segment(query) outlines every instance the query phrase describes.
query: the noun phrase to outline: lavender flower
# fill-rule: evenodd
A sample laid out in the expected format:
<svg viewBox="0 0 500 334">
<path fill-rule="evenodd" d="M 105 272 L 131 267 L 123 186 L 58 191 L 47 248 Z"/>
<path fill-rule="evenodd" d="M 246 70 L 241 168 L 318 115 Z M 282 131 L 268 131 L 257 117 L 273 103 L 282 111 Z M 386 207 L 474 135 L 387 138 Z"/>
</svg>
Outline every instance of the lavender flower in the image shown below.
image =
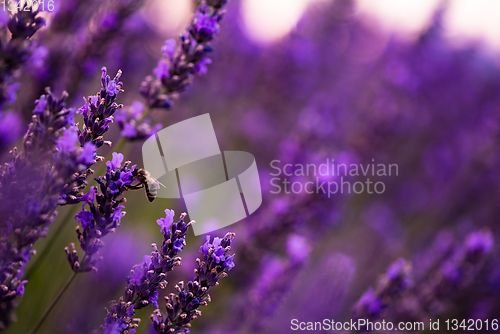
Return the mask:
<svg viewBox="0 0 500 334">
<path fill-rule="evenodd" d="M 46 86 L 63 87 L 73 96 L 77 96 L 88 90 L 88 84 L 93 73 L 99 68 L 99 64 L 106 63 L 122 68 L 126 66 L 122 63 L 118 53 L 128 52 L 127 48 L 117 44 L 117 40 L 129 38 L 139 30 L 144 33 L 143 27 L 137 28 L 137 21 L 142 22 L 140 7 L 146 2 L 142 0 L 110 1 L 83 0 L 79 1 L 68 0 L 59 2 L 55 1 L 55 10 L 51 16 L 50 24 L 40 37 L 41 41 L 48 51 L 43 66 L 30 72 L 31 80 L 23 83 L 26 87 L 23 96 L 28 102 L 20 101 L 25 108 L 33 98 L 32 94 L 36 94 Z M 128 46 L 132 45 L 129 40 Z"/>
<path fill-rule="evenodd" d="M 373 320 L 382 318 L 394 321 L 423 321 L 444 313 L 448 304 L 456 298 L 456 293 L 472 283 L 484 263 L 487 254 L 492 250 L 493 242 L 491 233 L 486 230 L 469 233 L 465 239 L 465 243 L 456 245 L 450 249 L 447 244 L 446 248 L 452 250 L 444 254 L 437 252 L 439 257 L 434 265 L 425 267 L 425 272 L 409 276 L 409 268 L 407 263 L 401 259 L 392 264 L 380 282 L 376 290 L 370 289 L 360 298 L 355 307 L 354 312 L 355 317 Z"/>
<path fill-rule="evenodd" d="M 297 282 L 299 275 L 303 272 L 306 262 L 306 258 L 303 252 L 300 257 L 296 257 L 295 250 L 292 250 L 289 259 L 282 259 L 277 256 L 267 256 L 262 259 L 260 274 L 250 292 L 247 297 L 240 296 L 239 301 L 243 305 L 239 305 L 235 316 L 239 319 L 228 323 L 226 328 L 231 328 L 239 332 L 244 332 L 246 328 L 254 332 L 262 331 L 266 325 L 266 321 L 273 317 L 280 309 L 279 305 L 289 298 L 291 293 Z M 288 244 L 290 244 L 290 240 L 297 236 L 292 236 L 289 240 Z M 240 320 L 244 315 L 245 321 Z"/>
<path fill-rule="evenodd" d="M 72 204 L 78 203 L 83 195 L 82 191 L 88 184 L 86 180 L 88 176 L 94 172 L 90 168 L 96 161 L 104 159 L 97 156 L 96 150 L 105 144 L 111 145 L 111 142 L 104 140 L 103 136 L 109 129 L 109 124 L 113 122 L 113 115 L 124 106 L 116 103 L 117 94 L 123 92 L 123 84 L 120 80 L 122 72 L 119 70 L 113 80 L 107 73 L 107 69 L 103 66 L 101 80 L 101 90 L 95 95 L 84 99 L 84 105 L 76 111 L 78 114 L 82 114 L 84 119 L 83 128 L 77 130 L 79 143 L 82 148 L 82 160 L 87 168 L 79 173 L 74 175 L 71 182 L 74 186 L 70 187 L 68 186 L 61 196 L 59 205 Z"/>
<path fill-rule="evenodd" d="M 136 310 L 145 307 L 150 304 L 157 308 L 158 294 L 157 289 L 163 289 L 167 286 L 166 274 L 181 264 L 181 258 L 176 256 L 183 248 L 185 244 L 186 233 L 188 229 L 194 222 L 192 221 L 186 224 L 184 221 L 185 213 L 181 214 L 179 222 L 173 223 L 173 210 L 165 209 L 166 217 L 158 219 L 157 222 L 161 229 L 163 236 L 163 241 L 159 250 L 156 244 L 152 244 L 153 250 L 150 256 L 144 256 L 143 262 L 134 266 L 131 271 L 130 275 L 127 279 L 127 285 L 124 296 L 120 298 L 118 302 L 111 301 L 102 329 L 104 333 L 134 333 L 137 326 L 138 322 L 132 318 Z"/>
<path fill-rule="evenodd" d="M 82 169 L 80 150 L 75 147 L 76 139 L 72 126 L 74 122 L 72 115 L 73 111 L 65 108 L 66 93 L 59 99 L 55 98 L 47 88 L 47 94 L 41 96 L 34 109 L 32 121 L 24 138 L 23 150 L 19 151 L 15 148 L 11 151 L 13 160 L 0 168 L 0 195 L 2 199 L 0 206 L 1 219 L 0 224 L 0 252 L 1 256 L 0 265 L 0 306 L 3 310 L 0 319 L 0 327 L 5 327 L 10 322 L 10 315 L 15 297 L 23 294 L 26 281 L 22 281 L 23 269 L 33 253 L 32 249 L 33 245 L 38 239 L 47 235 L 47 227 L 53 221 L 60 194 L 68 183 L 74 173 Z"/>
<path fill-rule="evenodd" d="M 453 299 L 456 291 L 471 284 L 477 274 L 481 269 L 488 255 L 492 251 L 493 243 L 493 236 L 489 230 L 480 230 L 467 235 L 465 239 L 465 243 L 457 245 L 449 257 L 442 262 L 440 267 L 435 270 L 427 273 L 427 278 L 421 285 L 416 287 L 415 295 L 419 296 L 421 306 L 424 311 L 432 313 L 442 309 L 445 301 Z"/>
<path fill-rule="evenodd" d="M 183 91 L 190 83 L 194 74 L 202 75 L 207 73 L 207 65 L 213 62 L 207 56 L 213 47 L 210 43 L 219 31 L 218 23 L 224 15 L 222 8 L 228 1 L 209 1 L 208 5 L 203 1 L 198 7 L 190 25 L 185 34 L 180 37 L 180 47 L 178 47 L 174 39 L 165 40 L 165 44 L 161 49 L 162 57 L 153 71 L 156 80 L 150 75 L 142 82 L 140 92 L 147 102 L 146 112 L 144 106 L 137 104 L 129 109 L 121 112 L 117 120 L 122 130 L 122 135 L 131 140 L 142 139 L 149 137 L 160 129 L 162 125 L 158 124 L 152 127 L 150 119 L 146 117 L 152 108 L 160 108 L 169 109 L 172 105 L 172 97 L 176 94 Z"/>
<path fill-rule="evenodd" d="M 206 74 L 206 65 L 212 62 L 207 57 L 214 47 L 210 44 L 215 35 L 219 33 L 219 22 L 222 18 L 224 14 L 222 8 L 228 1 L 202 1 L 198 7 L 189 27 L 187 29 L 186 33 L 180 37 L 180 44 L 178 47 L 173 39 L 167 40 L 162 48 L 162 54 L 164 58 L 159 61 L 157 66 L 153 71 L 155 75 L 156 79 L 150 76 L 143 81 L 140 91 L 143 96 L 146 100 L 149 108 L 163 108 L 167 109 L 171 107 L 173 94 L 184 91 L 186 87 L 190 85 L 193 74 Z"/>
<path fill-rule="evenodd" d="M 125 108 L 119 111 L 116 116 L 115 120 L 118 124 L 122 130 L 121 135 L 131 140 L 142 140 L 150 136 L 160 130 L 162 126 L 159 123 L 153 126 L 150 125 L 150 119 L 145 117 L 145 108 L 144 104 L 138 101 L 134 101 L 129 108 Z M 137 126 L 137 122 L 139 125 Z"/>
<path fill-rule="evenodd" d="M 102 87 L 100 91 L 97 95 L 89 97 L 83 106 L 77 112 L 83 114 L 84 120 L 83 130 L 78 132 L 81 146 L 88 142 L 92 142 L 98 149 L 105 143 L 102 137 L 103 134 L 109 130 L 109 123 L 113 122 L 113 116 L 116 111 L 124 106 L 116 104 L 117 94 L 123 92 L 122 88 L 123 84 L 120 80 L 122 72 L 119 70 L 114 79 L 111 79 L 107 72 L 106 66 L 101 68 L 102 72 L 101 83 Z"/>
<path fill-rule="evenodd" d="M 190 83 L 194 74 L 201 75 L 207 73 L 207 65 L 212 61 L 206 55 L 212 51 L 211 41 L 219 31 L 218 23 L 222 18 L 224 13 L 221 9 L 225 2 L 213 2 L 207 5 L 203 1 L 197 9 L 192 21 L 185 34 L 180 37 L 181 46 L 177 47 L 175 40 L 169 38 L 161 49 L 163 57 L 153 71 L 156 79 L 149 75 L 142 83 L 140 91 L 147 102 L 147 108 L 137 103 L 129 109 L 121 112 L 117 120 L 122 130 L 122 135 L 132 140 L 147 138 L 159 130 L 161 125 L 150 126 L 151 120 L 146 117 L 150 110 L 154 108 L 162 108 L 169 109 L 172 105 L 171 99 L 173 95 L 184 90 Z"/>
<path fill-rule="evenodd" d="M 80 246 L 84 252 L 84 258 L 81 262 L 73 244 L 65 248 L 68 260 L 74 272 L 85 272 L 93 270 L 96 271 L 95 264 L 99 259 L 94 257 L 103 246 L 104 244 L 100 239 L 109 233 L 113 233 L 116 228 L 120 226 L 121 218 L 125 215 L 123 202 L 125 202 L 123 194 L 135 180 L 134 172 L 136 165 L 131 166 L 131 161 L 125 162 L 122 168 L 123 154 L 113 152 L 113 160 L 107 162 L 107 171 L 105 176 L 100 176 L 95 179 L 99 185 L 98 187 L 91 187 L 90 191 L 81 198 L 84 202 L 82 209 L 74 218 L 82 225 L 76 229 Z M 88 205 L 88 210 L 85 209 L 85 205 Z"/>
<path fill-rule="evenodd" d="M 198 266 L 195 270 L 195 279 L 185 284 L 181 281 L 176 286 L 177 293 L 172 293 L 167 297 L 165 297 L 167 312 L 165 316 L 158 308 L 150 317 L 153 324 L 154 330 L 158 333 L 189 333 L 190 322 L 194 319 L 201 315 L 201 311 L 198 310 L 199 306 L 207 304 L 210 300 L 208 293 L 210 288 L 219 284 L 218 281 L 222 278 L 227 276 L 226 271 L 230 271 L 235 266 L 233 259 L 234 255 L 228 257 L 228 253 L 231 249 L 231 242 L 234 237 L 234 233 L 229 233 L 223 238 L 214 238 L 211 244 L 209 235 L 205 244 L 199 248 L 203 256 L 203 260 L 197 259 Z"/>
<path fill-rule="evenodd" d="M 493 244 L 492 234 L 487 229 L 469 233 L 463 240 L 453 240 L 449 234 L 441 234 L 436 239 L 435 246 L 430 253 L 417 259 L 425 265 L 415 274 L 415 282 L 404 300 L 400 300 L 389 313 L 390 317 L 397 320 L 424 320 L 446 312 L 452 302 L 460 297 L 460 291 L 465 289 L 478 279 L 478 275 L 482 270 L 488 255 L 492 250 Z"/>
<path fill-rule="evenodd" d="M 403 259 L 401 258 L 390 265 L 385 275 L 380 279 L 375 290 L 370 288 L 363 294 L 355 306 L 353 316 L 357 319 L 368 319 L 371 321 L 382 318 L 389 308 L 393 306 L 406 292 L 411 287 L 412 281 L 411 277 L 412 273 L 411 264 Z"/>
<path fill-rule="evenodd" d="M 34 9 L 25 2 L 13 16 L 7 21 L 7 27 L 12 35 L 10 40 L 0 47 L 0 56 L 1 60 L 0 71 L 0 110 L 4 109 L 5 105 L 11 103 L 15 100 L 15 91 L 17 87 L 13 81 L 15 71 L 28 62 L 37 49 L 30 44 L 31 37 L 40 29 L 45 25 L 45 20 L 38 16 L 39 11 Z"/>
</svg>

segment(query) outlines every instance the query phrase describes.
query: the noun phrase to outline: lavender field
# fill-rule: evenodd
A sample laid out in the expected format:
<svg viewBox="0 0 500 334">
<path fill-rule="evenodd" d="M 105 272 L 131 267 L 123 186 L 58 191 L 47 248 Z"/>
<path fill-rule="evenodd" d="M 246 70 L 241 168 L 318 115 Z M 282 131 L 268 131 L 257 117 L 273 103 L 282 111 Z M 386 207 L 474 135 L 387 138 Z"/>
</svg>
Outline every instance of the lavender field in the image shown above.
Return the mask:
<svg viewBox="0 0 500 334">
<path fill-rule="evenodd" d="M 11 1 L 0 13 L 0 145 L 2 161 L 0 186 L 0 331 L 8 334 L 41 333 L 203 333 L 208 334 L 245 333 L 498 333 L 500 324 L 500 224 L 500 69 L 497 54 L 483 43 L 450 38 L 445 24 L 450 4 L 444 1 L 436 7 L 424 28 L 412 37 L 374 25 L 374 19 L 360 13 L 354 0 L 312 1 L 291 31 L 272 42 L 260 43 L 249 37 L 243 22 L 245 0 L 189 0 L 190 16 L 169 30 L 159 28 L 168 19 L 154 14 L 158 2 L 151 0 L 55 0 L 41 3 Z M 162 129 L 208 112 L 221 150 L 247 151 L 255 157 L 262 196 L 260 207 L 244 219 L 202 235 L 194 234 L 192 224 L 209 224 L 191 217 L 185 199 L 161 198 L 162 187 L 144 170 L 143 143 Z M 175 149 L 198 134 L 187 130 L 169 144 Z"/>
</svg>

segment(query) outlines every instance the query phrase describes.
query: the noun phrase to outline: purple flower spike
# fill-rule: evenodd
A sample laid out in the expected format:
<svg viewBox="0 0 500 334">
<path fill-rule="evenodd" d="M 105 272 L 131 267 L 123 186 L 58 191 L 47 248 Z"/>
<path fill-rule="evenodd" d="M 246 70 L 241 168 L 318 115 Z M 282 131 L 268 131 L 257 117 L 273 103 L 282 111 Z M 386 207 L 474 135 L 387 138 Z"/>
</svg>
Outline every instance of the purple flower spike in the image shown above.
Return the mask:
<svg viewBox="0 0 500 334">
<path fill-rule="evenodd" d="M 2 111 L 6 105 L 14 102 L 16 98 L 15 92 L 20 85 L 14 82 L 15 78 L 15 72 L 24 65 L 27 64 L 35 67 L 39 65 L 45 49 L 44 47 L 36 47 L 31 38 L 35 33 L 45 25 L 45 20 L 38 16 L 39 11 L 35 10 L 26 2 L 19 4 L 18 10 L 10 18 L 5 9 L 0 17 L 0 21 L 5 22 L 10 33 L 10 37 L 6 41 L 2 41 L 2 53 L 0 56 L 0 111 Z"/>
<path fill-rule="evenodd" d="M 11 151 L 11 160 L 0 167 L 0 173 L 2 180 L 0 190 L 0 209 L 2 220 L 0 238 L 1 257 L 0 270 L 0 303 L 2 307 L 0 314 L 0 327 L 6 327 L 10 321 L 10 314 L 13 309 L 16 296 L 24 294 L 23 271 L 32 254 L 33 245 L 38 239 L 47 236 L 48 227 L 52 222 L 61 196 L 69 186 L 73 186 L 72 177 L 81 171 L 81 165 L 78 158 L 78 150 L 75 145 L 75 131 L 67 126 L 71 124 L 71 111 L 64 106 L 68 93 L 63 93 L 61 98 L 56 98 L 47 88 L 46 93 L 39 99 L 32 116 L 32 120 L 24 137 L 21 151 L 15 148 Z"/>
<path fill-rule="evenodd" d="M 123 85 L 119 80 L 121 76 L 121 71 L 118 71 L 118 73 L 115 77 L 114 79 L 111 79 L 109 75 L 107 75 L 107 70 L 106 66 L 101 68 L 102 71 L 102 75 L 101 80 L 102 88 L 100 94 L 103 98 L 109 97 L 109 102 L 111 102 L 116 95 L 120 92 L 121 92 L 121 88 Z"/>
<path fill-rule="evenodd" d="M 95 95 L 84 98 L 84 105 L 75 112 L 83 115 L 83 128 L 77 130 L 79 144 L 82 148 L 80 154 L 80 162 L 88 168 L 74 175 L 72 182 L 70 182 L 73 186 L 67 188 L 60 198 L 61 205 L 78 203 L 83 195 L 83 191 L 87 184 L 87 176 L 94 172 L 90 168 L 98 158 L 95 151 L 105 144 L 111 145 L 111 142 L 104 140 L 103 136 L 109 129 L 109 125 L 113 120 L 113 115 L 124 106 L 116 104 L 117 94 L 124 91 L 120 88 L 124 85 L 119 80 L 121 76 L 121 71 L 118 71 L 114 79 L 110 78 L 105 67 L 102 68 L 101 88 L 100 92 Z M 40 109 L 47 102 L 41 99 L 39 99 L 36 109 Z M 108 87 L 114 87 L 111 91 Z"/>
<path fill-rule="evenodd" d="M 112 116 L 124 106 L 116 103 L 117 94 L 122 92 L 123 83 L 119 81 L 121 77 L 122 72 L 119 70 L 114 79 L 112 79 L 106 74 L 107 72 L 105 67 L 103 67 L 103 73 L 101 81 L 101 90 L 97 95 L 88 97 L 85 101 L 84 106 L 79 109 L 78 112 L 84 115 L 84 123 L 83 130 L 79 132 L 80 138 L 80 144 L 83 146 L 86 142 L 91 141 L 97 148 L 101 147 L 104 143 L 102 136 L 109 128 L 108 124 L 113 120 Z"/>
<path fill-rule="evenodd" d="M 201 315 L 201 311 L 197 310 L 200 306 L 205 305 L 211 300 L 208 294 L 210 288 L 219 284 L 220 279 L 227 276 L 226 271 L 230 270 L 234 267 L 233 256 L 228 255 L 231 249 L 231 242 L 234 237 L 234 233 L 228 233 L 223 239 L 215 238 L 211 244 L 208 236 L 207 241 L 199 250 L 203 255 L 203 259 L 196 259 L 198 266 L 195 270 L 195 278 L 187 283 L 179 282 L 176 286 L 177 293 L 172 293 L 165 297 L 166 305 L 166 314 L 162 314 L 158 308 L 150 317 L 154 330 L 159 334 L 176 333 L 189 333 L 188 327 L 191 321 Z"/>
<path fill-rule="evenodd" d="M 156 308 L 158 307 L 158 293 L 157 289 L 163 289 L 167 286 L 166 276 L 173 268 L 181 264 L 181 258 L 176 256 L 184 247 L 186 234 L 193 221 L 186 224 L 183 219 L 187 214 L 182 214 L 179 221 L 174 223 L 172 217 L 174 211 L 166 209 L 166 218 L 157 219 L 158 224 L 162 227 L 163 241 L 159 249 L 156 244 L 152 244 L 153 251 L 150 255 L 144 256 L 142 263 L 134 266 L 127 280 L 127 285 L 124 296 L 120 298 L 118 302 L 112 301 L 107 311 L 107 315 L 102 326 L 103 332 L 118 324 L 126 324 L 121 330 L 133 330 L 139 324 L 130 318 L 134 315 L 135 310 L 151 305 Z M 130 312 L 121 312 L 126 309 Z"/>
<path fill-rule="evenodd" d="M 403 259 L 399 259 L 390 266 L 385 276 L 380 279 L 376 289 L 369 289 L 359 300 L 354 309 L 354 316 L 359 319 L 363 318 L 372 321 L 383 319 L 391 321 L 405 321 L 409 319 L 429 319 L 445 311 L 447 307 L 453 303 L 458 292 L 471 284 L 475 276 L 480 273 L 488 254 L 492 250 L 493 244 L 492 233 L 488 230 L 481 230 L 467 234 L 463 240 L 455 240 L 447 234 L 440 234 L 436 239 L 434 246 L 426 256 L 420 256 L 419 260 L 429 264 L 419 268 L 420 272 L 412 273 L 409 263 Z M 360 328 L 364 332 L 369 332 L 368 328 Z"/>
<path fill-rule="evenodd" d="M 201 2 L 196 11 L 190 24 L 178 43 L 171 39 L 167 40 L 162 48 L 162 53 L 163 59 L 160 60 L 157 67 L 153 71 L 156 78 L 149 76 L 144 80 L 141 86 L 140 92 L 147 101 L 147 105 L 151 108 L 156 108 L 169 109 L 172 105 L 172 95 L 176 93 L 182 92 L 190 85 L 193 75 L 197 74 L 200 75 L 206 74 L 207 70 L 207 65 L 211 63 L 211 59 L 207 56 L 213 49 L 211 42 L 220 31 L 219 22 L 224 14 L 222 7 L 228 2 L 225 0 L 211 0 Z"/>
<path fill-rule="evenodd" d="M 369 288 L 360 298 L 354 308 L 354 318 L 359 319 L 369 319 L 372 321 L 383 317 L 384 312 L 399 300 L 401 296 L 411 288 L 412 276 L 412 269 L 411 264 L 403 259 L 399 259 L 390 265 L 385 276 L 379 280 L 376 289 Z"/>
<path fill-rule="evenodd" d="M 107 171 L 105 176 L 98 177 L 95 179 L 100 186 L 92 188 L 86 195 L 81 196 L 80 200 L 85 202 L 81 211 L 77 214 L 75 218 L 81 225 L 76 231 L 80 245 L 86 256 L 84 263 L 80 263 L 79 256 L 72 246 L 66 248 L 65 250 L 72 269 L 76 272 L 82 272 L 96 270 L 95 263 L 99 260 L 94 258 L 98 251 L 103 247 L 103 243 L 100 239 L 109 233 L 113 233 L 120 225 L 125 213 L 122 209 L 126 208 L 122 204 L 125 200 L 123 193 L 131 188 L 129 188 L 135 180 L 133 173 L 136 165 L 132 166 L 130 161 L 125 162 L 122 167 L 123 155 L 114 152 L 112 161 L 107 161 Z M 84 209 L 87 204 L 89 209 Z"/>
</svg>

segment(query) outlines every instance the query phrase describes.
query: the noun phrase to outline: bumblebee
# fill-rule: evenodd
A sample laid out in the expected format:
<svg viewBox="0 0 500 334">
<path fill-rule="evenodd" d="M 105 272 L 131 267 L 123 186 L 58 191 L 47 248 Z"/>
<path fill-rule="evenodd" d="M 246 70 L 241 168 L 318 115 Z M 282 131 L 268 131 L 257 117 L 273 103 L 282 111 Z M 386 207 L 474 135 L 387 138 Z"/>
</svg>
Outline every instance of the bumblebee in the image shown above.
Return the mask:
<svg viewBox="0 0 500 334">
<path fill-rule="evenodd" d="M 149 172 L 144 169 L 137 169 L 132 172 L 133 176 L 138 180 L 138 184 L 133 186 L 127 186 L 131 189 L 138 189 L 145 188 L 146 196 L 151 203 L 156 198 L 158 190 L 161 186 L 166 187 L 155 178 L 151 176 Z"/>
</svg>

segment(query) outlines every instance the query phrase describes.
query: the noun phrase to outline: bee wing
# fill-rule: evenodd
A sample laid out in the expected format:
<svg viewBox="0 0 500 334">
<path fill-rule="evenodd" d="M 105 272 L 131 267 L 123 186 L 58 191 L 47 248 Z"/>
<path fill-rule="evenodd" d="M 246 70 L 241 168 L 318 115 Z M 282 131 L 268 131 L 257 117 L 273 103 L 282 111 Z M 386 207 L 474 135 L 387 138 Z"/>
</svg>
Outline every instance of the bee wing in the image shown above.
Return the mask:
<svg viewBox="0 0 500 334">
<path fill-rule="evenodd" d="M 165 188 L 167 187 L 164 185 L 155 178 L 151 176 L 148 177 L 148 182 L 153 183 L 154 183 L 157 188 L 160 188 L 158 187 L 163 186 Z"/>
</svg>

